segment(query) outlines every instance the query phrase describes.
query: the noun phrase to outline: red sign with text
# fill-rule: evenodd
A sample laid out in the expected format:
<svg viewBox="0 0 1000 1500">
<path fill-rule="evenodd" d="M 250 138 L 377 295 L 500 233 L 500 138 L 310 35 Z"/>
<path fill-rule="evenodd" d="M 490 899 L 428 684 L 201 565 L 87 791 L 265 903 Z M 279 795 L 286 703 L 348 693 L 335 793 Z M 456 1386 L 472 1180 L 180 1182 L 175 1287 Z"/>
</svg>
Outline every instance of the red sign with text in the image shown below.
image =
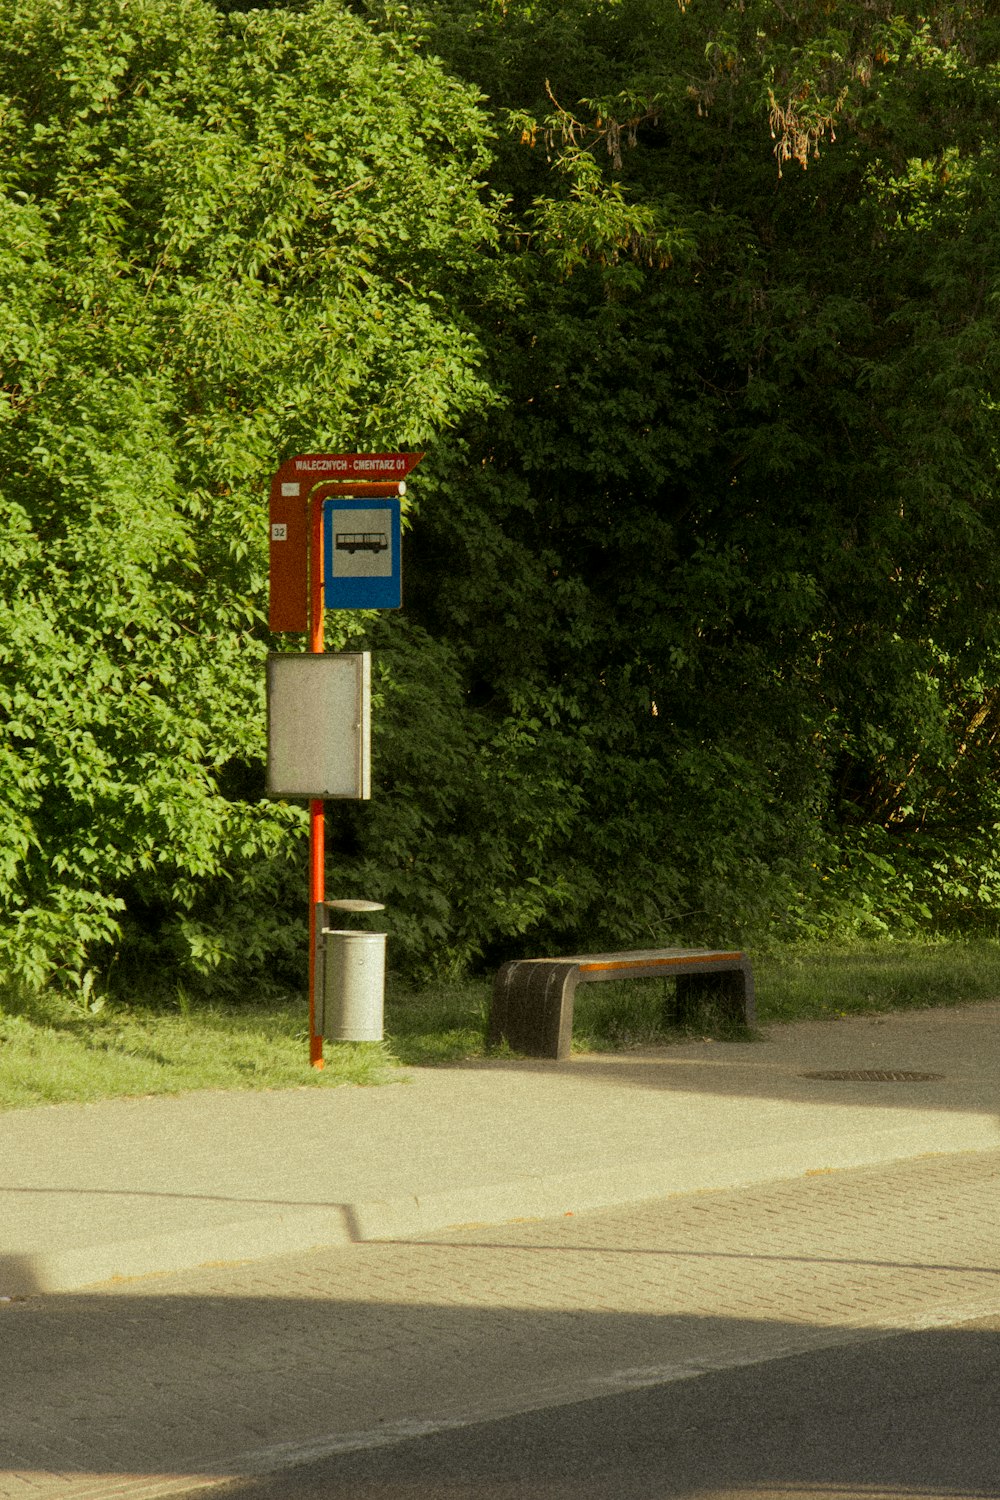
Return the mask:
<svg viewBox="0 0 1000 1500">
<path fill-rule="evenodd" d="M 270 566 L 269 622 L 272 632 L 304 632 L 308 630 L 309 498 L 318 487 L 336 485 L 337 493 L 364 496 L 367 486 L 395 484 L 403 480 L 422 459 L 424 453 L 302 454 L 286 460 L 272 477 L 270 492 L 269 562 Z M 356 484 L 356 490 L 339 488 Z"/>
</svg>

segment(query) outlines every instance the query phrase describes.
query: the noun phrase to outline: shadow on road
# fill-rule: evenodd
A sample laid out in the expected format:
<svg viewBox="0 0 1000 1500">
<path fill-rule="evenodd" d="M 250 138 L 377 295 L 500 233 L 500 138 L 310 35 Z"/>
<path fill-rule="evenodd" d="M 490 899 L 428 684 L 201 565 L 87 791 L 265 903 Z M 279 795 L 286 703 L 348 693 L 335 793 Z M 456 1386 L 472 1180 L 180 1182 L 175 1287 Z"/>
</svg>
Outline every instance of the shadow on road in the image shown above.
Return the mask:
<svg viewBox="0 0 1000 1500">
<path fill-rule="evenodd" d="M 340 1456 L 284 1476 L 245 1483 L 228 1492 L 228 1500 L 341 1500 L 437 1500 L 461 1496 L 484 1500 L 755 1500 L 969 1500 L 1000 1495 L 997 1431 L 1000 1336 L 996 1326 L 952 1332 L 923 1333 L 703 1376 L 694 1380 L 423 1437 L 396 1447 Z"/>
<path fill-rule="evenodd" d="M 228 1492 L 232 1500 L 461 1496 L 658 1500 L 664 1496 L 1000 1497 L 1000 1318 L 975 1325 L 896 1335 L 774 1320 L 449 1305 L 451 1287 L 435 1302 L 328 1301 L 309 1295 L 158 1295 L 146 1282 L 141 1289 L 29 1299 L 0 1307 L 0 1379 L 4 1400 L 0 1496 L 19 1494 L 22 1481 L 44 1497 L 67 1479 L 93 1477 L 95 1496 L 111 1492 L 115 1476 L 177 1476 L 178 1494 L 198 1478 L 248 1476 Z"/>
</svg>

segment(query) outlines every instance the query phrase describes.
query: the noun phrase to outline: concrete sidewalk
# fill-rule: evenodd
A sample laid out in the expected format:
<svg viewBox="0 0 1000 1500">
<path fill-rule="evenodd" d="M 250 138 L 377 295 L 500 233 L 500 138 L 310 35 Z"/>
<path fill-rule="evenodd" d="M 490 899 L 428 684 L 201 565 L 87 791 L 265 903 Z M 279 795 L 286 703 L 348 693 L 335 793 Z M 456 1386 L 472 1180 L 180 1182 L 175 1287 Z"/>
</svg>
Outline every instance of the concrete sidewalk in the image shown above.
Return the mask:
<svg viewBox="0 0 1000 1500">
<path fill-rule="evenodd" d="M 580 1055 L 565 1063 L 496 1061 L 408 1071 L 384 1088 L 194 1094 L 16 1111 L 0 1116 L 0 1298 L 85 1287 L 110 1280 L 368 1240 L 408 1237 L 461 1224 L 542 1217 L 710 1189 L 740 1187 L 834 1169 L 1000 1147 L 1000 1001 L 950 1010 L 771 1027 L 762 1041 L 747 1044 L 697 1043 L 637 1053 Z M 929 1079 L 819 1079 L 809 1073 L 935 1074 Z"/>
</svg>

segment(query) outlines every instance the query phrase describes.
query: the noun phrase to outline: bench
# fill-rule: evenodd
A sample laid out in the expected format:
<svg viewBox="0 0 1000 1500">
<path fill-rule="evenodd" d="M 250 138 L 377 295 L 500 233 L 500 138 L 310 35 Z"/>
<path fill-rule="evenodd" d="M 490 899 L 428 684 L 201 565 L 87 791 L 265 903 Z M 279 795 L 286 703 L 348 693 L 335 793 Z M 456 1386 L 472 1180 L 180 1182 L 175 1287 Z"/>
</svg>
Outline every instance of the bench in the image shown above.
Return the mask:
<svg viewBox="0 0 1000 1500">
<path fill-rule="evenodd" d="M 506 1041 L 513 1050 L 530 1056 L 564 1059 L 570 1055 L 575 991 L 578 983 L 617 981 L 634 978 L 670 978 L 676 980 L 676 1018 L 681 1021 L 693 1015 L 700 1002 L 715 1004 L 725 1016 L 753 1025 L 755 1018 L 754 986 L 750 961 L 744 952 L 669 948 L 569 957 L 514 960 L 501 965 L 494 982 L 487 1036 L 489 1046 Z"/>
</svg>

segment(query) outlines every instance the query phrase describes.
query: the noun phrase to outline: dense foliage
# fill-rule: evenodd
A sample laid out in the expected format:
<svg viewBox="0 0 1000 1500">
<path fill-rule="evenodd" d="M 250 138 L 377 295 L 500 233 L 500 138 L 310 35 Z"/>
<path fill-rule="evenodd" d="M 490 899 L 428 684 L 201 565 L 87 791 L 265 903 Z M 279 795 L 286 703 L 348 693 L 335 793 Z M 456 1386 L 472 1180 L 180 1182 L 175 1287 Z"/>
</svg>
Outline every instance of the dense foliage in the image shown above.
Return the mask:
<svg viewBox="0 0 1000 1500">
<path fill-rule="evenodd" d="M 301 810 L 261 800 L 265 482 L 281 457 L 304 450 L 419 446 L 401 615 L 330 617 L 329 640 L 370 643 L 378 666 L 374 800 L 331 810 L 331 884 L 386 900 L 396 962 L 420 974 L 548 946 L 996 923 L 1000 703 L 998 408 L 1000 27 L 985 5 L 775 4 L 770 0 L 429 0 L 422 13 L 325 1 L 259 10 L 198 0 L 0 1 L 2 353 L 0 654 L 2 962 L 30 980 L 61 972 L 86 985 L 150 957 L 236 985 L 298 972 L 305 885 Z"/>
<path fill-rule="evenodd" d="M 1000 29 L 981 7 L 798 6 L 649 4 L 473 6 L 434 6 L 436 46 L 487 94 L 499 134 L 492 182 L 508 201 L 502 287 L 482 323 L 502 408 L 473 415 L 435 457 L 441 487 L 423 502 L 413 541 L 410 611 L 453 654 L 466 695 L 464 729 L 497 808 L 481 858 L 490 880 L 460 887 L 449 927 L 497 956 L 527 931 L 530 945 L 692 936 L 706 939 L 995 923 L 998 699 L 997 532 L 997 136 Z M 434 829 L 479 829 L 460 779 L 435 776 Z M 532 904 L 480 916 L 481 894 L 503 890 L 509 867 Z M 505 734 L 530 757 L 512 783 L 493 768 Z M 370 881 L 386 877 L 388 829 L 369 824 Z"/>
<path fill-rule="evenodd" d="M 477 186 L 485 161 L 484 126 L 470 91 L 420 55 L 407 32 L 375 31 L 340 5 L 224 18 L 200 0 L 103 0 L 67 7 L 55 0 L 7 0 L 0 8 L 0 275 L 2 279 L 0 509 L 6 542 L 0 561 L 0 714 L 3 718 L 0 859 L 3 965 L 34 982 L 55 971 L 90 986 L 117 954 L 211 969 L 236 956 L 253 972 L 299 939 L 280 910 L 285 883 L 297 873 L 302 810 L 263 802 L 263 661 L 266 650 L 266 494 L 270 471 L 287 452 L 422 444 L 465 407 L 480 400 L 475 333 L 452 305 L 452 294 L 494 232 Z"/>
</svg>

